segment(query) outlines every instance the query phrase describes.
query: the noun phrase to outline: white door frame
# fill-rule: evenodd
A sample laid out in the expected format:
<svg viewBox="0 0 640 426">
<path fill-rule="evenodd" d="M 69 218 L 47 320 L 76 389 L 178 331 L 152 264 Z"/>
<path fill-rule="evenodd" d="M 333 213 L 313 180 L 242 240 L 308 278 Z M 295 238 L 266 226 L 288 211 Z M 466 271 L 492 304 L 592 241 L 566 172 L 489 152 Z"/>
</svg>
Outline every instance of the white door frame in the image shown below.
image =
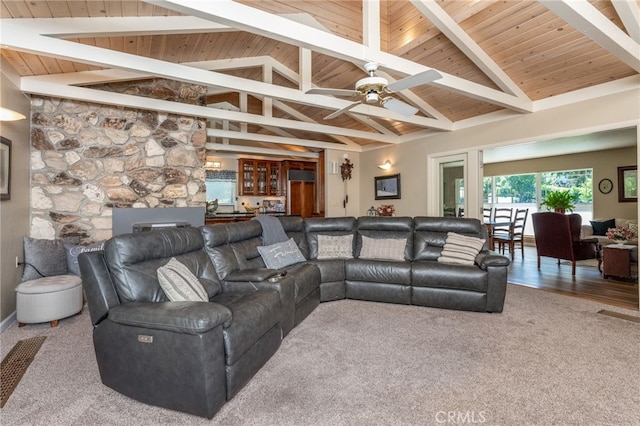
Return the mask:
<svg viewBox="0 0 640 426">
<path fill-rule="evenodd" d="M 427 215 L 432 216 L 442 216 L 441 208 L 443 200 L 441 176 L 441 165 L 444 163 L 462 161 L 463 165 L 463 177 L 465 184 L 465 198 L 464 205 L 465 217 L 482 218 L 482 202 L 483 198 L 482 193 L 482 150 L 470 150 L 464 152 L 434 155 L 428 155 L 427 180 Z"/>
</svg>

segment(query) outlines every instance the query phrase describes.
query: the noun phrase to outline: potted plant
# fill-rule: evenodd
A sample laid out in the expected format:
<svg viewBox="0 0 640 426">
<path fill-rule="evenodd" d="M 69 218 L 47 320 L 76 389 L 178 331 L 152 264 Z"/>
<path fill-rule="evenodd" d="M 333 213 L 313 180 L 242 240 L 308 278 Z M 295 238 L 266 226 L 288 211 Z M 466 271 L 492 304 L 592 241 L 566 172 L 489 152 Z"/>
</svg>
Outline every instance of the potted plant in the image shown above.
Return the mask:
<svg viewBox="0 0 640 426">
<path fill-rule="evenodd" d="M 548 210 L 552 210 L 558 213 L 572 212 L 574 208 L 578 197 L 576 195 L 572 194 L 570 190 L 556 190 L 548 193 L 543 199 L 540 206 L 546 206 Z"/>
</svg>

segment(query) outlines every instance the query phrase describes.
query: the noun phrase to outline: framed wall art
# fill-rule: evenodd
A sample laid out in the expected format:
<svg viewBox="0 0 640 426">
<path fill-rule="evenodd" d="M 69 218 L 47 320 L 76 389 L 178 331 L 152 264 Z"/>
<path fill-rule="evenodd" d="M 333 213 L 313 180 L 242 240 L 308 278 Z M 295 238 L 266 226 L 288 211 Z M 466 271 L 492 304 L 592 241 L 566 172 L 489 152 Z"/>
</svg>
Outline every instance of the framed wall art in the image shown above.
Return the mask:
<svg viewBox="0 0 640 426">
<path fill-rule="evenodd" d="M 618 167 L 618 196 L 619 202 L 637 202 L 637 166 L 625 166 L 621 167 Z"/>
<path fill-rule="evenodd" d="M 375 200 L 394 199 L 401 199 L 401 189 L 400 174 L 393 175 L 374 177 L 375 185 Z"/>
<path fill-rule="evenodd" d="M 10 198 L 11 163 L 11 141 L 3 137 L 0 137 L 0 200 L 9 200 Z"/>
</svg>

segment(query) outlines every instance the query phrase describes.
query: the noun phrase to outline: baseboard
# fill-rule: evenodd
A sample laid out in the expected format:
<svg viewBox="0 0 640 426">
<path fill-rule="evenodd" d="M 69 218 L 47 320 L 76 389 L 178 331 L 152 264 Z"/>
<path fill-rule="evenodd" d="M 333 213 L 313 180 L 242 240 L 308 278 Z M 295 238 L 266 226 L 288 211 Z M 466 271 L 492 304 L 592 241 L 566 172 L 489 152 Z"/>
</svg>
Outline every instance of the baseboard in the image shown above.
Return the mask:
<svg viewBox="0 0 640 426">
<path fill-rule="evenodd" d="M 16 311 L 15 311 L 11 314 L 1 322 L 0 323 L 0 334 L 2 333 L 12 325 L 16 320 Z"/>
</svg>

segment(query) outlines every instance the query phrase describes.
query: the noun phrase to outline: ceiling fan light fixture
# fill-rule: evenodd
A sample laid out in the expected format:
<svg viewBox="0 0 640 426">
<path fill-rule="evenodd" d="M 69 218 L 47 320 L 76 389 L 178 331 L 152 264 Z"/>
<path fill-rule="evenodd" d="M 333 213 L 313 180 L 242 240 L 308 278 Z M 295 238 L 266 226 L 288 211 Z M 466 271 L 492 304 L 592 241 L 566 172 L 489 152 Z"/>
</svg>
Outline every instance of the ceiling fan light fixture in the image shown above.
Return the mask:
<svg viewBox="0 0 640 426">
<path fill-rule="evenodd" d="M 369 104 L 377 103 L 379 100 L 379 98 L 378 93 L 371 91 L 373 92 L 370 92 L 366 93 L 365 98 L 365 102 Z"/>
</svg>

